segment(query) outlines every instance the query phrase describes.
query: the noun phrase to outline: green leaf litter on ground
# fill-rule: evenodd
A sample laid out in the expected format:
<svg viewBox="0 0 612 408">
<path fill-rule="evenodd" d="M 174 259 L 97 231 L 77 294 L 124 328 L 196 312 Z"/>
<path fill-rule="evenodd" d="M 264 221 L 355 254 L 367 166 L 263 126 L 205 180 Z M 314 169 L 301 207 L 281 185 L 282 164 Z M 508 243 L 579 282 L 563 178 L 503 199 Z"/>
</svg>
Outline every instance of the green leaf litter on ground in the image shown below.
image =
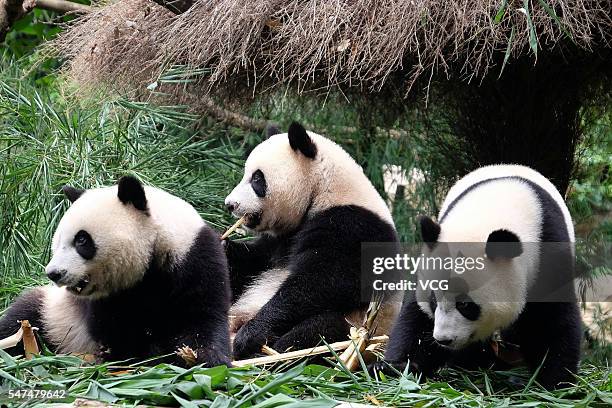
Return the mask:
<svg viewBox="0 0 612 408">
<path fill-rule="evenodd" d="M 342 369 L 303 362 L 284 369 L 247 367 L 237 368 L 218 367 L 208 368 L 198 366 L 188 369 L 162 364 L 153 366 L 101 364 L 92 365 L 72 356 L 38 356 L 29 361 L 0 354 L 0 403 L 32 407 L 44 403 L 50 406 L 79 399 L 93 399 L 111 404 L 126 405 L 140 404 L 157 406 L 208 407 L 331 407 L 343 402 L 400 406 L 440 407 L 445 406 L 469 407 L 510 406 L 579 406 L 608 407 L 612 399 L 612 376 L 610 369 L 584 364 L 574 387 L 555 391 L 546 391 L 534 382 L 527 390 L 524 386 L 512 386 L 508 380 L 512 377 L 527 385 L 531 376 L 525 369 L 505 371 L 468 371 L 445 369 L 434 379 L 424 381 L 412 374 L 403 374 L 398 377 L 367 376 L 363 371 L 349 374 Z M 9 389 L 65 390 L 66 397 L 63 401 L 43 400 L 8 400 Z"/>
</svg>

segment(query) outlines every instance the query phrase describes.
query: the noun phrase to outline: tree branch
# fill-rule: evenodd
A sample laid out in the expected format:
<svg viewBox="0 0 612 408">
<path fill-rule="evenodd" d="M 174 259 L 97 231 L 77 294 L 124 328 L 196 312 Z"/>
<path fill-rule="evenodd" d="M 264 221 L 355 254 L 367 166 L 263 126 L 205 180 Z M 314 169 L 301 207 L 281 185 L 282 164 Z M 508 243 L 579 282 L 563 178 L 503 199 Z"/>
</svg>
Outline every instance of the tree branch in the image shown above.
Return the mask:
<svg viewBox="0 0 612 408">
<path fill-rule="evenodd" d="M 34 0 L 0 0 L 0 41 L 4 41 L 6 35 L 14 23 L 34 8 Z"/>
<path fill-rule="evenodd" d="M 220 121 L 236 127 L 255 132 L 263 132 L 269 123 L 267 120 L 257 119 L 235 112 L 223 108 L 216 104 L 213 99 L 207 96 L 198 96 L 197 98 L 193 96 L 196 102 L 194 106 L 199 107 L 209 115 L 214 118 Z"/>
<path fill-rule="evenodd" d="M 89 6 L 64 0 L 0 0 L 0 42 L 4 41 L 6 35 L 10 30 L 14 23 L 28 13 L 35 7 L 44 9 L 60 13 L 76 12 L 81 13 L 87 13 L 93 9 Z"/>
<path fill-rule="evenodd" d="M 78 12 L 83 13 L 87 13 L 92 11 L 92 7 L 87 5 L 76 3 L 70 1 L 62 0 L 35 0 L 35 7 L 43 9 L 60 13 Z"/>
</svg>

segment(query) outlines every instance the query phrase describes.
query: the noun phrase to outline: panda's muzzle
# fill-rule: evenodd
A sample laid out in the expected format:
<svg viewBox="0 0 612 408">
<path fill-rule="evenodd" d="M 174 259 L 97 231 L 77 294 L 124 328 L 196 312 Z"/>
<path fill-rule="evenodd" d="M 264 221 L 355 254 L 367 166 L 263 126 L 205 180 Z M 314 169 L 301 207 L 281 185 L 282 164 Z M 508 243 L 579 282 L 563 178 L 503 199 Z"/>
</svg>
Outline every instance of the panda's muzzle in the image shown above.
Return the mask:
<svg viewBox="0 0 612 408">
<path fill-rule="evenodd" d="M 85 277 L 80 280 L 75 284 L 70 286 L 66 286 L 67 290 L 76 295 L 80 295 L 84 294 L 83 291 L 88 287 L 90 282 L 88 277 Z"/>
<path fill-rule="evenodd" d="M 85 289 L 89 287 L 90 281 L 89 276 L 86 276 L 80 279 L 75 283 L 69 280 L 65 279 L 67 275 L 67 270 L 52 270 L 47 272 L 47 276 L 59 287 L 65 287 L 70 292 L 76 295 L 81 295 Z"/>
<path fill-rule="evenodd" d="M 247 213 L 240 214 L 240 206 L 237 202 L 226 199 L 225 205 L 227 210 L 235 216 L 240 217 L 244 216 L 245 218 L 244 226 L 250 229 L 253 229 L 258 226 L 261 222 L 262 214 L 261 212 Z"/>
<path fill-rule="evenodd" d="M 60 282 L 67 272 L 65 269 L 51 269 L 46 272 L 47 277 L 56 284 Z"/>
</svg>

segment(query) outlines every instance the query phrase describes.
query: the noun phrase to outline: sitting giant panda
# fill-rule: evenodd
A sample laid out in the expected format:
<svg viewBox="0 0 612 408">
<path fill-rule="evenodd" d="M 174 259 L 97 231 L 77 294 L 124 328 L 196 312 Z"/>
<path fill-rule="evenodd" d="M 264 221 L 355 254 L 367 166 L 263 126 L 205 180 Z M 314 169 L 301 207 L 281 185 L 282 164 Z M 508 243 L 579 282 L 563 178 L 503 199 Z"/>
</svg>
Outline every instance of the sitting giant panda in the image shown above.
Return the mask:
<svg viewBox="0 0 612 408">
<path fill-rule="evenodd" d="M 523 360 L 534 371 L 538 369 L 537 381 L 548 389 L 572 381 L 577 370 L 580 356 L 581 322 L 573 285 L 573 252 L 574 232 L 570 214 L 560 194 L 546 178 L 532 169 L 516 165 L 497 165 L 480 168 L 459 180 L 450 190 L 440 212 L 437 223 L 425 216 L 420 221 L 425 253 L 429 256 L 453 255 L 453 244 L 469 242 L 472 249 L 477 248 L 484 260 L 484 270 L 467 271 L 450 290 L 424 290 L 421 286 L 406 299 L 390 337 L 384 363 L 376 366 L 388 372 L 387 363 L 402 371 L 410 361 L 410 370 L 429 376 L 444 364 L 474 368 L 500 362 L 498 344 L 490 342 L 493 335 L 500 332 L 502 341 L 518 346 Z M 462 287 L 461 282 L 469 282 L 469 293 Z M 551 289 L 561 288 L 554 296 Z"/>
<path fill-rule="evenodd" d="M 120 179 L 117 186 L 81 191 L 66 185 L 63 190 L 72 204 L 61 220 L 52 240 L 53 256 L 46 268 L 46 274 L 56 285 L 35 288 L 19 296 L 0 320 L 0 339 L 18 331 L 18 321 L 27 319 L 40 329 L 39 333 L 47 345 L 56 352 L 93 354 L 105 361 L 133 358 L 143 359 L 172 353 L 169 362 L 183 363 L 174 353 L 179 347 L 188 346 L 196 352 L 196 362 L 210 365 L 229 364 L 230 347 L 227 317 L 230 295 L 227 262 L 217 235 L 201 218 L 192 206 L 180 199 L 156 188 L 145 187 L 135 178 L 127 176 Z"/>
<path fill-rule="evenodd" d="M 246 216 L 245 226 L 260 236 L 255 240 L 247 242 L 226 241 L 234 303 L 230 311 L 234 331 L 238 329 L 233 344 L 234 357 L 238 359 L 257 354 L 264 343 L 279 351 L 315 346 L 323 338 L 329 342 L 347 339 L 349 331 L 346 315 L 358 316 L 365 306 L 360 284 L 360 259 L 362 242 L 397 242 L 397 236 L 391 215 L 384 201 L 364 174 L 362 168 L 339 145 L 324 137 L 307 131 L 300 125 L 294 122 L 287 133 L 273 135 L 253 149 L 245 164 L 244 177 L 225 200 L 228 210 L 238 217 Z M 379 326 L 382 330 L 385 316 L 392 321 L 394 307 L 400 309 L 398 304 L 386 306 L 379 316 Z"/>
</svg>

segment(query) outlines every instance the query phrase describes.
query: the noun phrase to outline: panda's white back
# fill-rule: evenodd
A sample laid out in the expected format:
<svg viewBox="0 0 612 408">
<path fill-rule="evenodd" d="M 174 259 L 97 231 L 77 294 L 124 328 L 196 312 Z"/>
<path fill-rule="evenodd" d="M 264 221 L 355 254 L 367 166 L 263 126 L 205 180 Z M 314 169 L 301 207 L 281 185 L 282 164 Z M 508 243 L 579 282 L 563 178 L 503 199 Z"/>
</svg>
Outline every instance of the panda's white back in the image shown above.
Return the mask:
<svg viewBox="0 0 612 408">
<path fill-rule="evenodd" d="M 365 174 L 362 167 L 342 148 L 332 140 L 312 132 L 308 132 L 317 145 L 321 153 L 321 160 L 317 165 L 319 183 L 318 190 L 319 194 L 313 206 L 313 210 L 320 211 L 336 206 L 356 205 L 372 211 L 393 227 L 394 223 L 388 206 Z"/>
<path fill-rule="evenodd" d="M 466 191 L 465 195 L 458 195 L 456 201 L 452 202 L 447 211 L 440 213 L 439 222 L 443 225 L 439 238 L 439 242 L 486 242 L 491 232 L 500 229 L 507 229 L 517 235 L 522 242 L 539 242 L 541 231 L 542 210 L 536 194 L 530 186 L 520 179 L 500 179 L 486 182 Z"/>
<path fill-rule="evenodd" d="M 525 239 L 519 235 L 522 240 L 528 242 L 536 242 L 540 239 L 533 239 L 533 235 L 536 231 L 535 226 L 520 225 L 529 217 L 522 215 L 522 210 L 528 211 L 528 215 L 535 215 L 539 206 L 535 192 L 526 184 L 518 180 L 512 185 L 513 180 L 505 179 L 495 183 L 485 183 L 486 189 L 476 188 L 464 197 L 461 201 L 468 196 L 473 207 L 469 211 L 475 214 L 480 214 L 483 219 L 482 228 L 486 227 L 488 223 L 484 221 L 488 214 L 498 215 L 501 222 L 507 222 L 514 226 L 518 224 L 516 232 L 531 228 L 531 232 L 525 234 Z M 563 198 L 553 184 L 545 177 L 536 171 L 526 166 L 518 165 L 490 165 L 478 169 L 461 178 L 449 191 L 439 212 L 438 221 L 442 220 L 451 204 L 456 201 L 458 197 L 475 184 L 490 179 L 516 177 L 528 180 L 545 190 L 557 204 L 562 212 L 570 241 L 575 242 L 574 229 L 569 211 L 564 202 Z M 446 216 L 450 220 L 452 211 Z M 518 195 L 514 196 L 510 192 L 514 192 Z M 480 242 L 487 241 L 485 237 Z M 495 203 L 494 207 L 491 203 Z"/>
</svg>

